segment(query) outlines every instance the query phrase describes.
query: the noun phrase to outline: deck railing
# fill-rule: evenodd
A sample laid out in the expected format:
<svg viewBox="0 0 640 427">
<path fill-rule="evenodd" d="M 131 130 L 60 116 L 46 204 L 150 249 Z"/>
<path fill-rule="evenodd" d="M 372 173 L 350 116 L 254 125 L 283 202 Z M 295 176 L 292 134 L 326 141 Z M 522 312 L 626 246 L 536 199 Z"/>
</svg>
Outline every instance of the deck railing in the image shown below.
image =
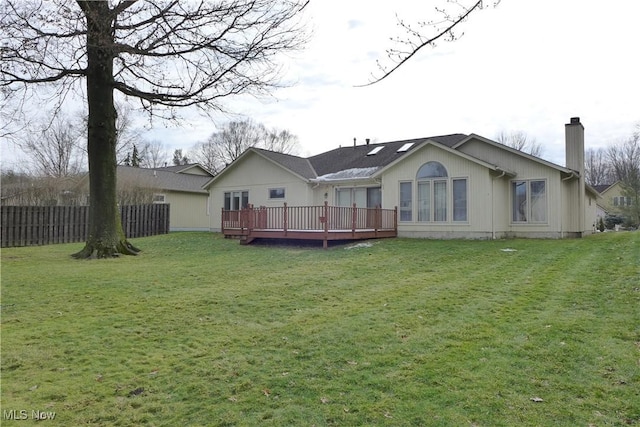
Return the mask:
<svg viewBox="0 0 640 427">
<path fill-rule="evenodd" d="M 284 232 L 291 231 L 350 231 L 354 232 L 364 230 L 397 230 L 397 209 L 365 208 L 358 208 L 355 204 L 351 207 L 342 207 L 330 206 L 326 203 L 319 206 L 289 206 L 285 203 L 282 207 L 254 207 L 250 205 L 246 208 L 239 210 L 222 210 L 222 231 L 238 230 L 243 234 L 247 234 L 254 230 L 275 230 Z"/>
</svg>

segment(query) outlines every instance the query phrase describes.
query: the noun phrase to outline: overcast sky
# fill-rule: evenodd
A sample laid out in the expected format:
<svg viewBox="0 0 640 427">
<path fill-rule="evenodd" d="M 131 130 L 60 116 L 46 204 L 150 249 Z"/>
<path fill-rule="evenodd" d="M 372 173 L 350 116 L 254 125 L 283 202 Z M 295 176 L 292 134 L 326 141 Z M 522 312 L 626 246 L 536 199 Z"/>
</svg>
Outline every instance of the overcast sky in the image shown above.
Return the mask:
<svg viewBox="0 0 640 427">
<path fill-rule="evenodd" d="M 494 139 L 499 131 L 522 131 L 543 145 L 543 157 L 564 166 L 564 125 L 571 117 L 579 116 L 584 126 L 587 148 L 605 146 L 629 137 L 640 120 L 640 49 L 640 0 L 502 0 L 498 6 L 474 12 L 461 28 L 465 34 L 454 43 L 439 43 L 436 48 L 426 48 L 386 80 L 369 87 L 354 87 L 368 82 L 372 72 L 376 72 L 376 59 L 385 60 L 385 50 L 391 46 L 389 37 L 403 34 L 396 24 L 396 14 L 410 22 L 437 18 L 433 6 L 446 0 L 396 0 L 387 2 L 366 0 L 312 0 L 307 12 L 314 34 L 306 50 L 285 60 L 285 79 L 292 87 L 277 90 L 270 99 L 241 98 L 229 103 L 230 108 L 268 126 L 287 129 L 300 137 L 302 155 L 306 156 L 353 143 L 354 136 L 362 144 L 367 137 L 374 143 L 454 133 L 474 133 Z M 179 148 L 186 150 L 212 133 L 216 128 L 210 120 L 195 118 L 183 128 L 157 128 L 142 135 L 148 139 L 160 139 L 169 151 Z"/>
<path fill-rule="evenodd" d="M 311 2 L 308 12 L 314 31 L 311 44 L 287 64 L 287 78 L 294 86 L 276 92 L 271 100 L 246 99 L 232 104 L 237 111 L 267 125 L 287 129 L 300 137 L 303 155 L 310 155 L 353 143 L 354 136 L 362 144 L 365 138 L 378 142 L 454 133 L 475 133 L 493 139 L 501 131 L 522 131 L 543 145 L 543 157 L 564 165 L 564 124 L 578 115 L 585 126 L 586 147 L 598 147 L 627 138 L 640 120 L 640 0 L 503 0 L 496 8 L 490 7 L 473 14 L 463 27 L 464 34 L 459 40 L 425 49 L 386 80 L 369 87 L 354 87 L 369 81 L 370 74 L 376 71 L 376 59 L 385 60 L 385 49 L 391 46 L 389 37 L 403 34 L 396 24 L 396 14 L 409 21 L 437 18 L 433 8 L 438 1 L 395 0 L 391 2 L 372 2 L 368 0 L 317 0 Z M 196 125 L 189 137 L 181 130 L 159 132 L 170 147 L 203 141 L 214 129 L 207 121 Z"/>
</svg>

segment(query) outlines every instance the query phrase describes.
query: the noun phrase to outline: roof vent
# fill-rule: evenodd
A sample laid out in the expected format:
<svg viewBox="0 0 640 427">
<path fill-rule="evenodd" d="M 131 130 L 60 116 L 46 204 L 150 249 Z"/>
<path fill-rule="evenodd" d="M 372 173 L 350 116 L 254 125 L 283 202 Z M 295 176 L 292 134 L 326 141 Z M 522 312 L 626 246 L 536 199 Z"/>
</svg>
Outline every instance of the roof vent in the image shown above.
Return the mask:
<svg viewBox="0 0 640 427">
<path fill-rule="evenodd" d="M 384 147 L 385 146 L 379 146 L 377 147 L 376 147 L 367 153 L 367 156 L 371 156 L 376 154 L 381 151 Z"/>
<path fill-rule="evenodd" d="M 405 152 L 409 150 L 414 144 L 415 143 L 406 143 L 396 151 L 399 153 L 402 152 Z"/>
</svg>

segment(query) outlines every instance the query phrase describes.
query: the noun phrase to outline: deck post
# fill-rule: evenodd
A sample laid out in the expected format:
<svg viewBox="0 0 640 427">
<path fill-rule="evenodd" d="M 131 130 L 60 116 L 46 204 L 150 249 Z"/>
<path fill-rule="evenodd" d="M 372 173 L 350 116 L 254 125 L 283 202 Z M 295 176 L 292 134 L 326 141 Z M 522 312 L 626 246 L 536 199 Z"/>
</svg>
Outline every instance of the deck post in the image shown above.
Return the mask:
<svg viewBox="0 0 640 427">
<path fill-rule="evenodd" d="M 221 209 L 221 232 L 224 236 L 224 231 L 225 229 L 224 224 L 225 222 L 224 215 L 225 217 L 224 213 L 225 211 L 223 206 Z"/>
<path fill-rule="evenodd" d="M 396 205 L 394 208 L 394 231 L 397 238 L 398 230 L 398 208 Z"/>
<path fill-rule="evenodd" d="M 323 247 L 325 250 L 328 246 L 328 232 L 329 216 L 328 201 L 324 201 L 324 219 L 325 217 L 324 226 L 324 232 Z"/>
<path fill-rule="evenodd" d="M 381 207 L 377 206 L 374 211 L 374 234 L 377 239 L 378 233 L 378 231 L 381 226 L 382 220 L 382 214 Z"/>
<path fill-rule="evenodd" d="M 250 235 L 253 230 L 255 225 L 254 222 L 254 217 L 253 204 L 248 204 L 245 210 L 247 217 L 247 227 Z"/>
<path fill-rule="evenodd" d="M 287 236 L 288 222 L 288 211 L 287 204 L 285 201 L 283 209 L 283 224 L 284 236 Z"/>
<path fill-rule="evenodd" d="M 352 208 L 352 216 L 351 220 L 352 230 L 352 237 L 355 237 L 355 233 L 357 222 L 357 210 L 356 203 L 353 203 Z"/>
</svg>

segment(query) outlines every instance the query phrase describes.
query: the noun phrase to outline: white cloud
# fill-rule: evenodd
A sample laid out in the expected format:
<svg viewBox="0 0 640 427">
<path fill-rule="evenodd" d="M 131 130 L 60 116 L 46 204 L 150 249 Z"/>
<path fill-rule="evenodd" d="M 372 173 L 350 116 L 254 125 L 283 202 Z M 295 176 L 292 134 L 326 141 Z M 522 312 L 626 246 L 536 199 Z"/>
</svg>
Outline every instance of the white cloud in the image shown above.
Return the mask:
<svg viewBox="0 0 640 427">
<path fill-rule="evenodd" d="M 545 158 L 564 165 L 564 125 L 572 116 L 579 116 L 584 124 L 587 147 L 603 146 L 629 136 L 640 119 L 640 87 L 638 75 L 637 18 L 640 14 L 640 3 L 636 0 L 611 0 L 605 3 L 580 0 L 504 0 L 497 6 L 473 13 L 463 27 L 464 35 L 454 43 L 439 43 L 436 48 L 426 48 L 385 81 L 368 87 L 353 87 L 367 82 L 370 74 L 376 72 L 376 59 L 385 60 L 385 50 L 390 46 L 389 37 L 402 35 L 396 24 L 396 14 L 408 21 L 435 19 L 432 8 L 445 0 L 374 2 L 363 0 L 321 0 L 310 3 L 308 10 L 315 34 L 305 51 L 284 58 L 285 80 L 296 85 L 276 91 L 271 98 L 241 97 L 230 102 L 227 107 L 267 125 L 287 129 L 300 137 L 304 154 L 314 154 L 367 138 L 379 142 L 452 133 L 476 133 L 492 139 L 500 131 L 522 130 L 542 144 Z M 180 130 L 155 129 L 149 139 L 162 138 L 170 149 L 187 149 L 216 130 L 213 121 L 197 117 L 193 125 Z"/>
</svg>

